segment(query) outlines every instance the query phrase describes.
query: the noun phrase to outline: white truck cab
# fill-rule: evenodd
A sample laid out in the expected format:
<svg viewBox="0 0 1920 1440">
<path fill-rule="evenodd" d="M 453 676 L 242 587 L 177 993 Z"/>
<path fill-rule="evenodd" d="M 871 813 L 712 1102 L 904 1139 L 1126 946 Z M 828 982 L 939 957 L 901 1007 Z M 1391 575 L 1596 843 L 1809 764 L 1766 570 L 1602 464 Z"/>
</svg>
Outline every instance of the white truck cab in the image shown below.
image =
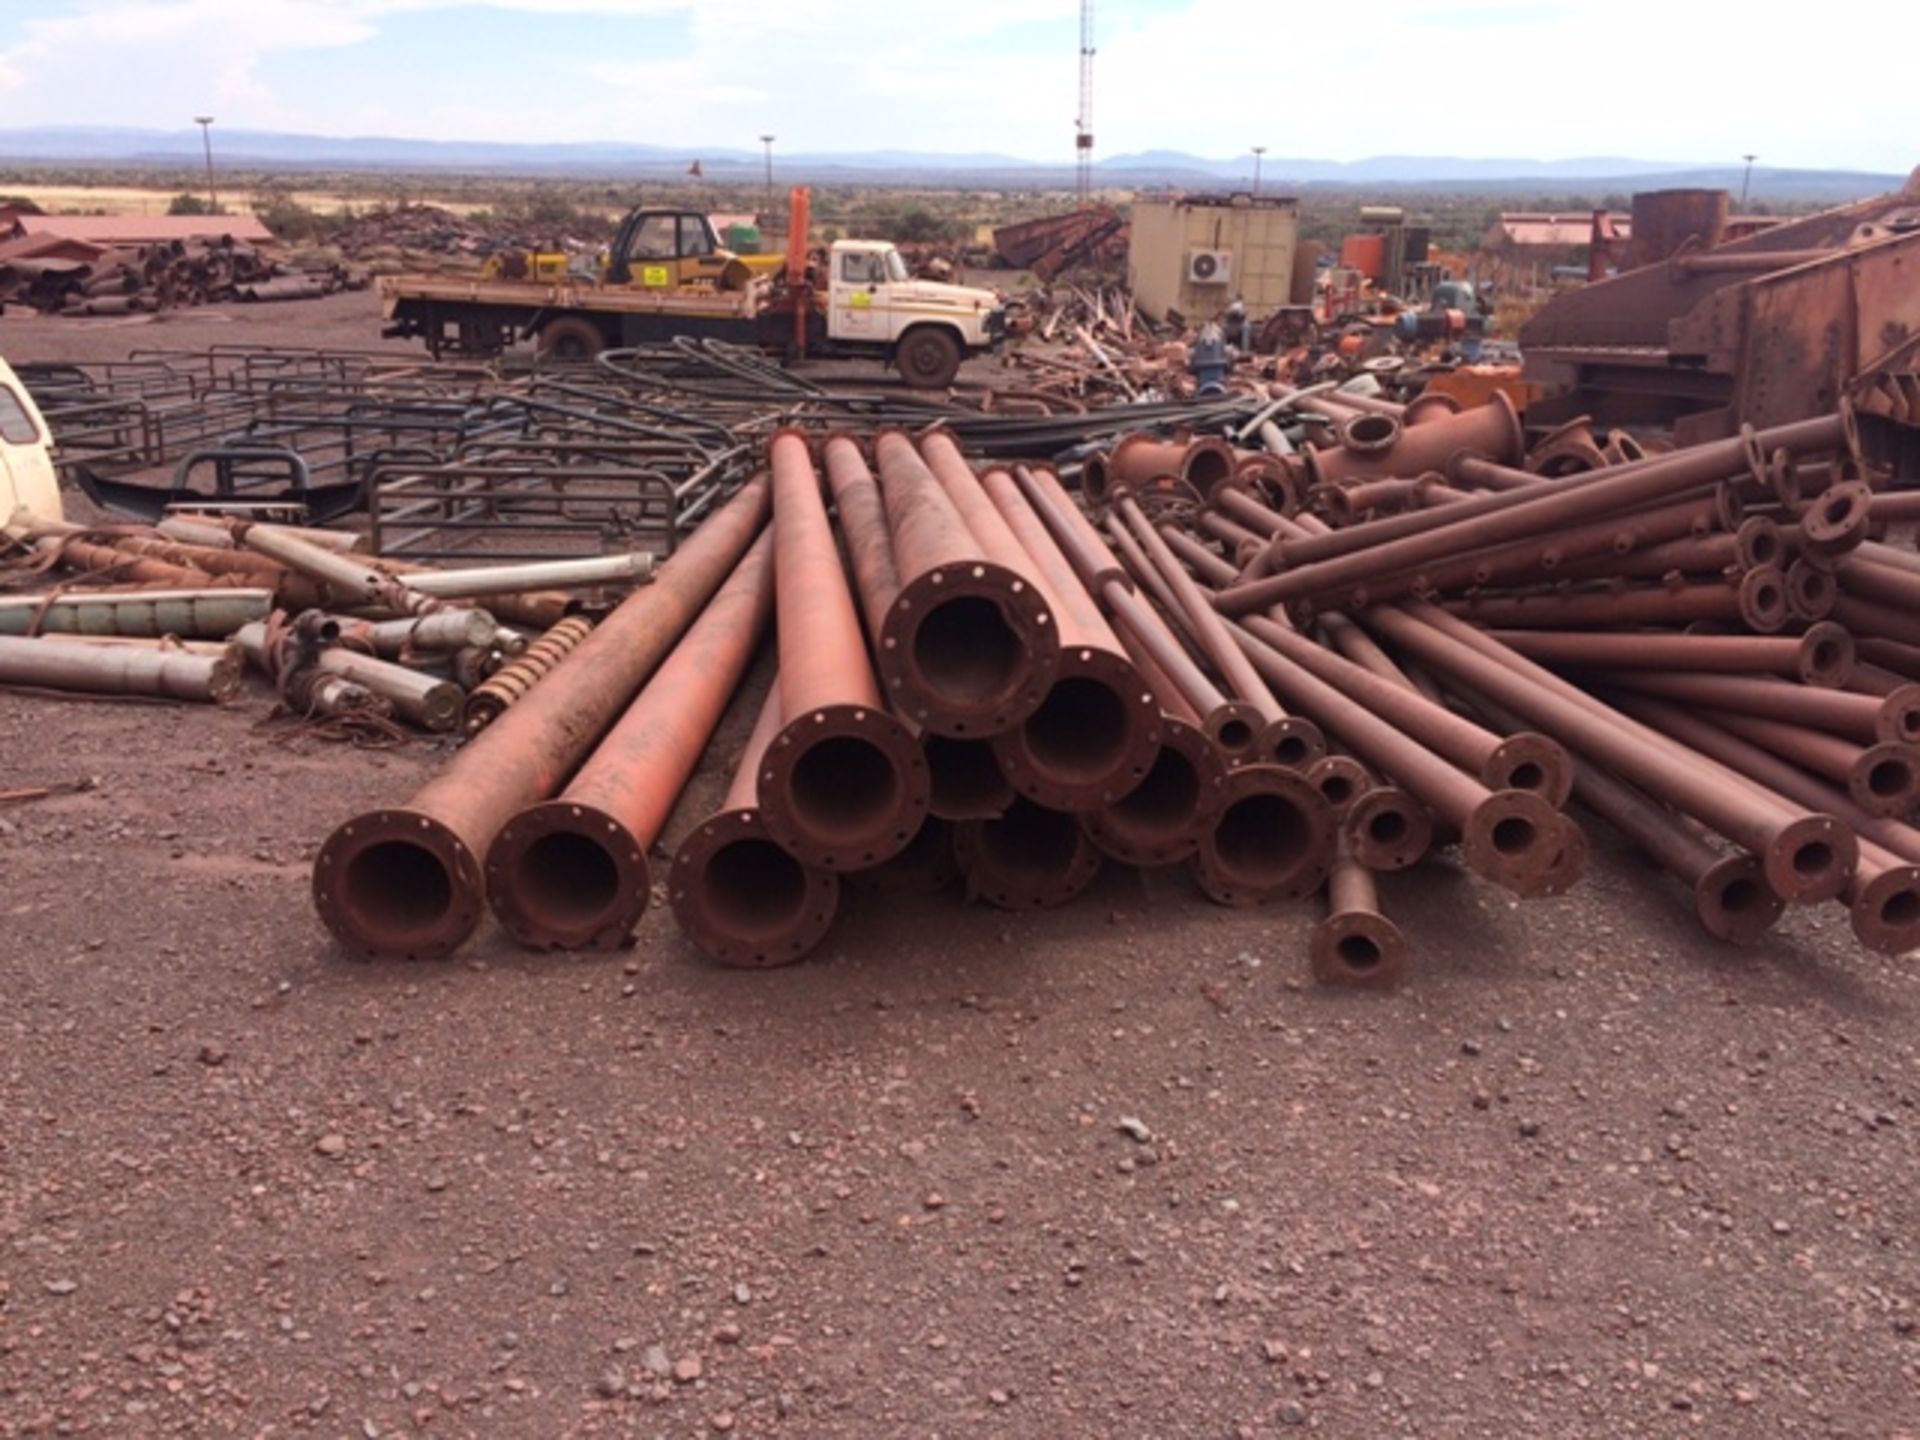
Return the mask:
<svg viewBox="0 0 1920 1440">
<path fill-rule="evenodd" d="M 828 335 L 831 341 L 887 345 L 893 362 L 912 385 L 939 388 L 951 383 L 964 356 L 990 348 L 1004 336 L 1006 317 L 997 294 L 987 289 L 914 279 L 896 246 L 886 241 L 844 240 L 834 242 L 829 252 Z"/>
<path fill-rule="evenodd" d="M 33 400 L 4 358 L 0 358 L 0 527 L 29 515 L 37 519 L 56 521 L 63 519 L 58 480 L 51 456 L 51 433 Z"/>
</svg>

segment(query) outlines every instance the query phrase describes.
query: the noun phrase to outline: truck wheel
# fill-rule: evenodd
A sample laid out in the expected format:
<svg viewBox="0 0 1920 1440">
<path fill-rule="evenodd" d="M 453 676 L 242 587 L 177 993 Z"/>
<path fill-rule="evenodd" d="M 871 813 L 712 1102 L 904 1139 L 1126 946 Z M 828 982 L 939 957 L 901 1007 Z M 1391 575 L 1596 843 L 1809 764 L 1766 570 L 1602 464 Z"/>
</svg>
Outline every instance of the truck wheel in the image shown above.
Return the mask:
<svg viewBox="0 0 1920 1440">
<path fill-rule="evenodd" d="M 917 388 L 947 388 L 954 381 L 962 360 L 961 347 L 949 330 L 926 326 L 909 330 L 899 343 L 896 352 L 896 365 L 908 384 Z"/>
<path fill-rule="evenodd" d="M 599 327 L 589 320 L 576 316 L 562 316 L 549 321 L 539 330 L 537 346 L 539 354 L 559 360 L 588 360 L 606 348 L 605 339 Z"/>
</svg>

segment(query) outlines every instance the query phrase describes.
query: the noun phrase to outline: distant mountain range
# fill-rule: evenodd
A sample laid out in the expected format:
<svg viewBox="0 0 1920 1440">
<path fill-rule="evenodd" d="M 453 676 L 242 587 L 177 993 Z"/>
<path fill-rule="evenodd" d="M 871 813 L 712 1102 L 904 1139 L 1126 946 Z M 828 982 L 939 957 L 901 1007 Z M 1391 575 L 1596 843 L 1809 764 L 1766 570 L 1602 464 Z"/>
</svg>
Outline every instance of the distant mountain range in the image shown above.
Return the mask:
<svg viewBox="0 0 1920 1440">
<path fill-rule="evenodd" d="M 607 142 L 531 143 L 420 140 L 384 137 L 341 138 L 214 128 L 216 160 L 227 167 L 480 172 L 660 180 L 682 177 L 695 158 L 712 181 L 750 183 L 764 175 L 764 155 L 750 148 L 701 149 Z M 1605 156 L 1551 161 L 1420 156 L 1381 156 L 1350 162 L 1266 156 L 1261 165 L 1263 189 L 1390 188 L 1533 195 L 1622 193 L 1655 185 L 1740 188 L 1742 167 L 1638 160 Z M 888 150 L 848 153 L 776 152 L 776 176 L 783 181 L 1055 189 L 1073 184 L 1073 167 L 990 153 L 951 154 Z M 197 166 L 202 157 L 200 132 L 103 127 L 26 127 L 0 130 L 0 160 L 97 165 Z M 1155 150 L 1105 158 L 1095 166 L 1100 185 L 1128 189 L 1245 187 L 1253 174 L 1253 156 L 1212 159 L 1175 151 Z M 1766 168 L 1753 171 L 1750 192 L 1757 198 L 1837 201 L 1898 189 L 1906 177 L 1857 171 Z"/>
</svg>

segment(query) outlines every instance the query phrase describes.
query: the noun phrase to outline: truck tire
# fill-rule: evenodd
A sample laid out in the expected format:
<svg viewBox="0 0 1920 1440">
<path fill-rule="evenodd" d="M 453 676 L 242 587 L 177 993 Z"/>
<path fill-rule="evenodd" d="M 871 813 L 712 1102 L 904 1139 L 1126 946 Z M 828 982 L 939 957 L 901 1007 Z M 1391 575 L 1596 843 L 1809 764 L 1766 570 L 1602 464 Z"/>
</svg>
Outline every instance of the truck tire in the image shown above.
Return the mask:
<svg viewBox="0 0 1920 1440">
<path fill-rule="evenodd" d="M 537 348 L 539 354 L 559 360 L 589 360 L 606 348 L 606 338 L 597 324 L 581 316 L 560 316 L 548 321 L 538 332 Z"/>
<path fill-rule="evenodd" d="M 950 386 L 957 375 L 963 356 L 960 344 L 951 331 L 937 326 L 927 325 L 909 329 L 896 346 L 895 364 L 910 387 L 939 390 Z"/>
</svg>

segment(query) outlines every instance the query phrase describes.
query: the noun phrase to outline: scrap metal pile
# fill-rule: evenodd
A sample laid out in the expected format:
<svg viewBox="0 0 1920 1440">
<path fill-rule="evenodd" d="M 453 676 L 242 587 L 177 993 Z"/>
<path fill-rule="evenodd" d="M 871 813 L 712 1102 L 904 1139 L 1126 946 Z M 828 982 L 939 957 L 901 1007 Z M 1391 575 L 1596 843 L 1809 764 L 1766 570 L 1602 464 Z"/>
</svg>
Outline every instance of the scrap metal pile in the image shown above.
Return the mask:
<svg viewBox="0 0 1920 1440">
<path fill-rule="evenodd" d="M 1373 879 L 1453 846 L 1463 866 L 1520 898 L 1559 894 L 1580 879 L 1597 815 L 1675 873 L 1711 934 L 1752 939 L 1795 904 L 1841 901 L 1862 944 L 1890 952 L 1920 946 L 1920 656 L 1920 557 L 1887 534 L 1920 514 L 1877 457 L 1899 453 L 1898 417 L 1839 412 L 1667 452 L 1575 422 L 1529 443 L 1504 397 L 1467 409 L 1439 394 L 1402 404 L 1356 388 L 1267 386 L 1197 401 L 1140 401 L 1087 411 L 823 388 L 735 351 L 692 343 L 605 355 L 595 367 L 520 376 L 433 366 L 346 387 L 389 430 L 405 418 L 422 452 L 402 473 L 436 473 L 446 445 L 505 446 L 415 517 L 458 548 L 463 492 L 485 513 L 516 480 L 565 503 L 565 465 L 601 466 L 624 445 L 671 472 L 677 520 L 660 531 L 650 577 L 589 629 L 560 594 L 529 602 L 486 573 L 464 579 L 236 514 L 24 535 L 38 565 L 196 592 L 183 612 L 166 592 L 38 595 L 0 604 L 0 628 L 35 633 L 128 626 L 86 617 L 151 611 L 147 634 L 235 641 L 299 712 L 322 716 L 357 684 L 415 725 L 466 723 L 476 734 L 411 801 L 347 819 L 320 850 L 313 877 L 318 910 L 349 952 L 425 958 L 457 949 L 491 908 L 509 933 L 536 949 L 621 944 L 659 893 L 697 948 L 728 965 L 784 964 L 817 945 L 853 877 L 930 892 L 961 876 L 975 899 L 1016 910 L 1071 901 L 1106 863 L 1182 868 L 1214 902 L 1239 905 L 1326 893 L 1312 965 L 1330 983 L 1389 984 L 1407 957 Z M 284 383 L 280 415 L 308 423 L 345 359 L 283 354 L 247 362 Z M 688 780 L 710 755 L 733 775 L 723 804 L 659 853 Z M 388 663 L 466 692 L 434 697 L 369 681 Z M 742 752 L 714 753 L 728 707 L 760 706 Z M 223 650 L 212 675 L 145 683 L 216 699 L 235 669 Z M 94 436 L 78 401 L 48 416 L 64 435 Z M 761 704 L 755 659 L 766 648 L 778 666 Z M 574 446 L 565 462 L 514 449 Z"/>
<path fill-rule="evenodd" d="M 158 311 L 232 300 L 262 302 L 315 298 L 346 289 L 365 289 L 367 275 L 338 264 L 290 265 L 229 237 L 207 237 L 186 241 L 170 241 L 127 250 L 104 250 L 95 259 L 21 258 L 0 262 L 0 304 L 24 304 L 44 314 L 90 316 Z"/>
<path fill-rule="evenodd" d="M 1846 413 L 1663 455 L 1570 426 L 1529 450 L 1504 400 L 1469 411 L 1282 390 L 1255 426 L 1290 455 L 1238 451 L 1223 438 L 1133 436 L 1082 467 L 1090 515 L 1044 465 L 981 463 L 950 431 L 778 432 L 764 446 L 766 467 L 534 691 L 407 803 L 347 820 L 324 845 L 313 874 L 319 912 L 348 950 L 372 956 L 439 956 L 464 943 L 486 910 L 533 948 L 612 946 L 629 936 L 654 894 L 649 856 L 770 626 L 780 665 L 719 812 L 694 828 L 660 878 L 687 937 L 723 964 L 778 965 L 807 953 L 831 925 L 843 876 L 935 887 L 950 865 L 977 899 L 1012 909 L 1062 904 L 1083 891 L 1103 862 L 1185 867 L 1213 901 L 1238 906 L 1326 892 L 1312 963 L 1326 981 L 1378 986 L 1399 973 L 1406 943 L 1382 910 L 1373 878 L 1453 845 L 1465 867 L 1522 898 L 1561 893 L 1587 868 L 1586 815 L 1603 817 L 1678 876 L 1711 934 L 1753 939 L 1792 905 L 1840 901 L 1863 945 L 1890 952 L 1920 945 L 1920 833 L 1906 823 L 1920 792 L 1920 627 L 1904 609 L 1920 591 L 1920 559 L 1873 536 L 1916 508 L 1878 482 Z"/>
</svg>

